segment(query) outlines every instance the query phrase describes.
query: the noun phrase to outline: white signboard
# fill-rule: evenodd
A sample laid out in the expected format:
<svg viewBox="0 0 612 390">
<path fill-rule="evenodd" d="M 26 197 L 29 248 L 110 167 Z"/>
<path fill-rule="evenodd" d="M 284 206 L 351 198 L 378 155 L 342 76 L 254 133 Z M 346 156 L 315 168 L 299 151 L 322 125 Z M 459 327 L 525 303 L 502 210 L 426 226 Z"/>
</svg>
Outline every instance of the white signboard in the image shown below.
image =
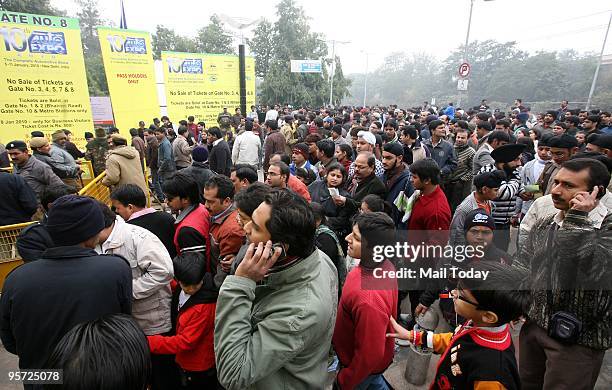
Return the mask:
<svg viewBox="0 0 612 390">
<path fill-rule="evenodd" d="M 321 60 L 291 60 L 291 73 L 322 73 L 322 67 Z"/>
<path fill-rule="evenodd" d="M 467 91 L 468 87 L 468 79 L 460 79 L 458 80 L 457 89 L 459 91 Z"/>
<path fill-rule="evenodd" d="M 94 124 L 106 124 L 113 125 L 114 121 L 113 113 L 111 104 L 110 97 L 90 97 L 90 102 L 92 111 L 92 115 Z"/>
</svg>

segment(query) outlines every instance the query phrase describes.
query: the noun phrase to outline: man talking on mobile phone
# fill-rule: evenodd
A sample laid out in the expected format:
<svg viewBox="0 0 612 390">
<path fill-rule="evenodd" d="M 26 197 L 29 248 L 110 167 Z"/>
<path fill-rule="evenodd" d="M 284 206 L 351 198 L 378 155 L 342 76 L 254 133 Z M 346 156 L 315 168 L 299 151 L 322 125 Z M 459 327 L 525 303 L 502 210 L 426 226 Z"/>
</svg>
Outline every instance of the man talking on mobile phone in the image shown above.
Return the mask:
<svg viewBox="0 0 612 390">
<path fill-rule="evenodd" d="M 338 289 L 337 271 L 329 258 L 314 246 L 315 220 L 312 210 L 303 198 L 286 189 L 272 189 L 263 202 L 254 211 L 251 219 L 243 226 L 250 245 L 235 274 L 227 277 L 222 285 L 217 303 L 214 340 L 218 379 L 225 389 L 324 389 L 327 374 L 327 360 L 336 317 Z"/>
<path fill-rule="evenodd" d="M 514 264 L 522 264 L 530 270 L 530 276 L 526 288 L 531 289 L 533 301 L 527 311 L 527 320 L 520 331 L 520 375 L 523 389 L 592 389 L 597 379 L 605 352 L 612 344 L 610 325 L 612 318 L 610 291 L 612 287 L 612 212 L 600 201 L 610 181 L 610 173 L 602 162 L 588 158 L 576 158 L 563 163 L 554 178 L 551 192 L 553 203 L 558 212 L 539 219 L 519 252 Z"/>
</svg>

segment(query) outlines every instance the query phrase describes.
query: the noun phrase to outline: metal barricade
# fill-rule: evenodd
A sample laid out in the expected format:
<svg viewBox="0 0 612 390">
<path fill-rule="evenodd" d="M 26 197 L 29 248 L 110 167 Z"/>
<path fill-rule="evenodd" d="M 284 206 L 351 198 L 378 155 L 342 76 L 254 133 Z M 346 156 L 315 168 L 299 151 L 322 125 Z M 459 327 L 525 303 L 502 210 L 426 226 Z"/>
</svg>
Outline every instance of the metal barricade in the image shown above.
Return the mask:
<svg viewBox="0 0 612 390">
<path fill-rule="evenodd" d="M 5 279 L 9 272 L 10 272 L 15 268 L 23 263 L 18 253 L 16 246 L 16 240 L 22 230 L 34 222 L 28 222 L 26 223 L 0 226 L 0 290 L 2 287 Z"/>
<path fill-rule="evenodd" d="M 102 184 L 102 179 L 106 176 L 106 172 L 104 171 L 83 188 L 79 191 L 79 195 L 91 197 L 100 201 L 110 206 L 111 204 L 109 187 Z"/>
</svg>

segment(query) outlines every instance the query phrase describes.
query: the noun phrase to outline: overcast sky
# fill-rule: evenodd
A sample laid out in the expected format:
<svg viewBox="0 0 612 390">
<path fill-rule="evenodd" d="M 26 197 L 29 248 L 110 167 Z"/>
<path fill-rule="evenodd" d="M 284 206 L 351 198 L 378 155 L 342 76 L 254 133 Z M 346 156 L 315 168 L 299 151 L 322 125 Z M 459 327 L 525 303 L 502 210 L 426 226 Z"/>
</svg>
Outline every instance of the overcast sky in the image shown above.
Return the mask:
<svg viewBox="0 0 612 390">
<path fill-rule="evenodd" d="M 297 0 L 311 19 L 311 30 L 323 33 L 327 39 L 351 42 L 336 46 L 336 53 L 340 56 L 345 74 L 366 71 L 363 50 L 369 52 L 369 70 L 376 68 L 385 56 L 394 51 L 427 52 L 443 60 L 452 49 L 464 43 L 471 0 L 397 0 L 360 2 L 356 1 L 311 0 L 307 1 Z M 474 6 L 470 41 L 492 39 L 503 41 L 516 40 L 521 49 L 529 51 L 574 49 L 599 53 L 610 14 L 610 3 L 603 0 L 474 0 Z M 199 28 L 208 23 L 209 16 L 215 13 L 253 20 L 262 17 L 275 21 L 276 0 L 241 1 L 233 0 L 212 1 L 207 0 L 124 0 L 128 28 L 154 33 L 157 24 L 165 25 L 183 35 L 194 36 Z M 119 25 L 120 0 L 99 0 L 101 16 Z M 74 0 L 51 0 L 52 4 L 72 15 L 79 10 Z M 606 45 L 605 54 L 612 54 L 612 35 Z"/>
</svg>

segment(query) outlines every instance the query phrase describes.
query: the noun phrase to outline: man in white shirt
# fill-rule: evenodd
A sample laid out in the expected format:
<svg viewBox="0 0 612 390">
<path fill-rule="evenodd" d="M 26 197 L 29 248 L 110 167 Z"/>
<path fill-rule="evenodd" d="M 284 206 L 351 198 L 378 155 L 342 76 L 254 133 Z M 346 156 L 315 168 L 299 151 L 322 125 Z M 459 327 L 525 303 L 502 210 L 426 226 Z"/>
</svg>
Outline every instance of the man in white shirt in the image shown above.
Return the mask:
<svg viewBox="0 0 612 390">
<path fill-rule="evenodd" d="M 245 122 L 245 131 L 237 137 L 233 145 L 232 152 L 232 161 L 234 165 L 239 164 L 244 164 L 252 166 L 256 169 L 258 169 L 260 162 L 259 158 L 262 148 L 260 138 L 253 133 L 253 122 L 249 120 Z"/>
<path fill-rule="evenodd" d="M 265 119 L 266 123 L 269 120 L 277 121 L 279 116 L 278 110 L 279 106 L 275 104 L 274 108 L 271 109 L 267 111 Z"/>
</svg>

